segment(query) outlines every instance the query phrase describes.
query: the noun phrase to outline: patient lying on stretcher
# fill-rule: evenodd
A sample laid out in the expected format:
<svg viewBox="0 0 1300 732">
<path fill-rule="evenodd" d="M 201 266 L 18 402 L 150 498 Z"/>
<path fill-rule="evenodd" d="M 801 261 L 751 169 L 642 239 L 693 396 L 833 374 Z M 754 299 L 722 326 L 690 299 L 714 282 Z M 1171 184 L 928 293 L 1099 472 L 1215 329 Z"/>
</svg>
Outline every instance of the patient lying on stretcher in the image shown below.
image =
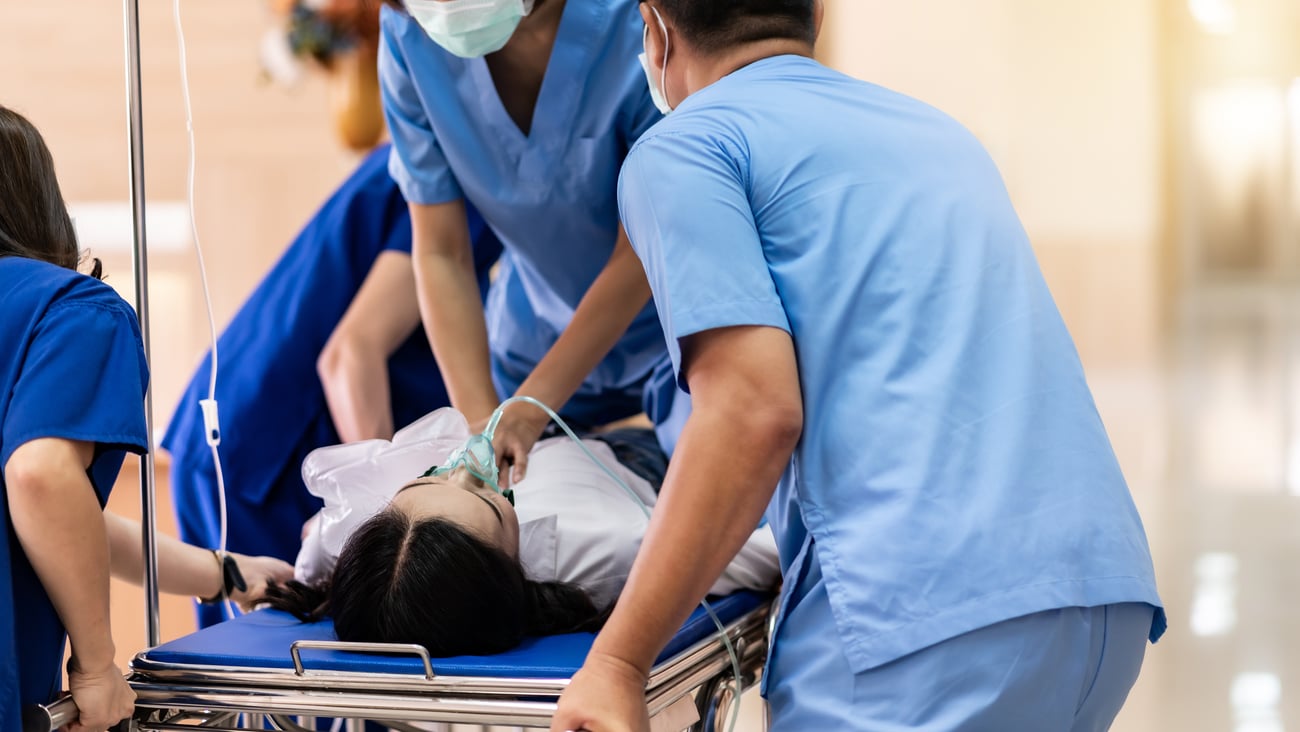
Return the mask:
<svg viewBox="0 0 1300 732">
<path fill-rule="evenodd" d="M 528 475 L 513 486 L 516 506 L 463 468 L 441 476 L 411 479 L 448 458 L 471 434 L 461 414 L 445 408 L 420 419 L 388 441 L 373 441 L 323 448 L 310 454 L 302 470 L 307 487 L 326 502 L 310 526 L 296 565 L 296 581 L 268 590 L 270 604 L 308 621 L 331 617 L 340 641 L 418 643 L 436 656 L 483 655 L 511 649 L 526 637 L 598 629 L 625 582 L 648 522 L 640 506 L 567 436 L 541 440 L 530 453 Z M 583 444 L 607 467 L 616 473 L 646 506 L 653 506 L 663 467 L 656 470 L 654 457 L 663 458 L 648 431 L 634 430 L 583 439 Z M 774 587 L 779 577 L 777 550 L 769 528 L 758 528 L 712 590 L 715 594 Z"/>
</svg>

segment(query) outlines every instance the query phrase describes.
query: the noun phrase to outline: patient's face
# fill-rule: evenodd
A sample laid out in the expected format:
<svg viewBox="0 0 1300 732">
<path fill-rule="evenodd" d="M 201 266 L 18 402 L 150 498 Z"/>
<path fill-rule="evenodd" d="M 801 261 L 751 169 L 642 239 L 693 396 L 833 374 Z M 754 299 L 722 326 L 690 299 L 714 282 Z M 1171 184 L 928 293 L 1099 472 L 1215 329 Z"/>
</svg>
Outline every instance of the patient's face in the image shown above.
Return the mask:
<svg viewBox="0 0 1300 732">
<path fill-rule="evenodd" d="M 519 522 L 513 506 L 508 501 L 462 467 L 444 475 L 420 478 L 405 485 L 391 501 L 391 506 L 413 519 L 439 518 L 451 521 L 484 540 L 497 546 L 513 557 L 518 557 L 519 539 Z"/>
</svg>

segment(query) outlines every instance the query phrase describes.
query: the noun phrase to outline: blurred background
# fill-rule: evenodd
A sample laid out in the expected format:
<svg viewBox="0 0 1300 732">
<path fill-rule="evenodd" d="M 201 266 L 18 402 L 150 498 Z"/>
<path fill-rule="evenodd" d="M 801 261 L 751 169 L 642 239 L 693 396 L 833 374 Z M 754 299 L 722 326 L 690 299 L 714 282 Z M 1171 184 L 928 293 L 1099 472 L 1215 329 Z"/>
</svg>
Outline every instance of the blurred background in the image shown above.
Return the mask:
<svg viewBox="0 0 1300 732">
<path fill-rule="evenodd" d="M 829 0 L 820 56 L 835 68 L 931 102 L 970 127 L 997 160 L 1086 366 L 1101 411 L 1147 526 L 1171 628 L 1153 649 L 1116 730 L 1275 732 L 1300 729 L 1300 630 L 1291 605 L 1300 595 L 1300 294 L 1300 3 L 1288 0 Z M 329 110 L 338 91 L 311 71 L 291 86 L 269 80 L 261 59 L 263 35 L 282 22 L 262 1 L 187 0 L 184 8 L 198 157 L 196 223 L 203 239 L 218 328 L 231 316 L 310 215 L 359 160 L 338 141 Z M 3 5 L 0 19 L 0 102 L 28 116 L 46 135 L 85 244 L 104 261 L 110 282 L 132 301 L 122 18 L 119 3 L 46 0 Z M 208 341 L 185 203 L 187 141 L 171 3 L 147 2 L 141 9 L 155 418 L 159 435 Z M 143 646 L 143 608 L 138 590 L 115 584 L 115 627 L 123 663 Z M 164 638 L 193 629 L 188 600 L 171 599 L 163 607 Z M 127 516 L 140 513 L 134 474 L 129 464 L 111 505 Z M 160 529 L 174 534 L 163 455 L 159 455 Z"/>
</svg>

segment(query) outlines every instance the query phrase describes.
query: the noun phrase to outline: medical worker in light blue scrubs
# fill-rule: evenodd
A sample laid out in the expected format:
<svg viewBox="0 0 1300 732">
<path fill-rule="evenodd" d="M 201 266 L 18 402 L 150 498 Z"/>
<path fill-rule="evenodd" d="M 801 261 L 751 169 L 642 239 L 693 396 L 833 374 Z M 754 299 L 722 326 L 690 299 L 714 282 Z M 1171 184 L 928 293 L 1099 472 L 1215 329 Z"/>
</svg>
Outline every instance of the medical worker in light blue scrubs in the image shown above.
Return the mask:
<svg viewBox="0 0 1300 732">
<path fill-rule="evenodd" d="M 0 325 L 0 533 L 0 732 L 19 732 L 24 705 L 52 703 L 60 690 L 65 638 L 70 640 L 69 687 L 82 715 L 71 732 L 97 732 L 131 714 L 135 697 L 116 665 L 109 615 L 109 556 L 103 508 L 127 452 L 143 454 L 148 447 L 143 404 L 148 375 L 135 313 L 112 289 L 100 281 L 97 259 L 91 277 L 76 272 L 81 256 L 55 175 L 51 156 L 39 134 L 26 119 L 0 105 Z"/>
<path fill-rule="evenodd" d="M 660 426 L 661 441 L 672 450 L 675 384 L 645 277 L 620 225 L 616 203 L 617 175 L 624 156 L 641 134 L 660 118 L 635 58 L 641 49 L 642 25 L 635 0 L 405 0 L 404 12 L 386 7 L 381 15 L 380 82 L 386 117 L 393 141 L 390 171 L 410 205 L 413 235 L 412 254 L 423 322 L 454 407 L 480 426 L 504 397 L 524 393 L 552 406 L 577 426 L 590 428 L 645 412 Z M 521 476 L 530 447 L 548 423 L 545 413 L 521 403 L 508 409 L 495 435 L 497 458 Z M 473 273 L 463 208 L 472 203 L 504 246 L 497 275 L 482 309 Z"/>
<path fill-rule="evenodd" d="M 780 547 L 784 586 L 764 683 L 774 730 L 1082 731 L 1108 729 L 1137 677 L 1146 646 L 1166 628 L 1144 531 L 1090 394 L 1075 348 L 1051 298 L 995 165 L 973 136 L 950 118 L 920 102 L 829 70 L 811 58 L 821 7 L 815 0 L 645 0 L 648 79 L 669 116 L 640 139 L 624 164 L 620 194 L 622 218 L 647 272 L 675 366 L 693 401 L 654 519 L 619 604 L 561 702 L 553 730 L 645 730 L 644 684 L 649 665 L 766 509 Z"/>
</svg>

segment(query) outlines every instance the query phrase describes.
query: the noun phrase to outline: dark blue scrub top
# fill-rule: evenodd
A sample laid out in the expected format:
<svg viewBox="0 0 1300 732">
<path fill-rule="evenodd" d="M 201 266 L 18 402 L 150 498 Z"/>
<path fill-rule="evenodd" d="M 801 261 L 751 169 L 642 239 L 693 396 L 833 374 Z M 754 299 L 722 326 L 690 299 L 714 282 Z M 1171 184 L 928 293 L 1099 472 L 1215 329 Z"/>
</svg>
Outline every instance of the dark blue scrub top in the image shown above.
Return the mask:
<svg viewBox="0 0 1300 732">
<path fill-rule="evenodd" d="M 407 203 L 386 171 L 390 147 L 384 144 L 371 153 L 312 218 L 220 336 L 217 393 L 222 434 L 221 454 L 226 483 L 242 500 L 255 505 L 274 499 L 270 495 L 281 478 L 301 487 L 296 447 L 304 440 L 311 440 L 310 427 L 328 409 L 315 362 L 369 273 L 379 253 L 387 250 L 410 254 L 412 239 Z M 394 424 L 398 429 L 447 402 L 444 387 L 422 327 L 417 329 L 388 361 Z M 192 475 L 206 469 L 212 458 L 205 439 L 200 400 L 208 397 L 211 353 L 205 355 L 179 403 L 161 443 L 184 474 Z M 501 252 L 500 244 L 486 229 L 479 214 L 470 207 L 467 213 L 481 293 L 487 291 L 489 270 Z M 173 486 L 182 525 L 193 508 L 189 493 L 200 490 L 215 503 L 215 486 Z M 239 538 L 248 528 L 234 520 L 229 526 L 232 547 L 244 546 Z M 216 518 L 212 514 L 213 537 L 183 536 L 186 540 L 216 546 Z M 296 535 L 297 525 L 279 527 Z"/>
<path fill-rule="evenodd" d="M 149 377 L 136 317 L 132 309 L 107 285 L 68 269 L 30 259 L 0 256 L 0 466 L 6 465 L 15 448 L 36 438 L 58 438 L 96 443 L 95 457 L 88 473 L 101 505 L 106 501 L 126 452 L 145 453 L 148 443 L 142 402 Z M 6 497 L 0 508 L 0 529 L 6 536 L 0 544 L 0 691 L 0 732 L 19 732 L 21 705 L 50 702 L 59 691 L 65 632 L 55 610 L 17 540 L 9 521 L 8 488 L 0 473 L 0 489 Z"/>
</svg>

